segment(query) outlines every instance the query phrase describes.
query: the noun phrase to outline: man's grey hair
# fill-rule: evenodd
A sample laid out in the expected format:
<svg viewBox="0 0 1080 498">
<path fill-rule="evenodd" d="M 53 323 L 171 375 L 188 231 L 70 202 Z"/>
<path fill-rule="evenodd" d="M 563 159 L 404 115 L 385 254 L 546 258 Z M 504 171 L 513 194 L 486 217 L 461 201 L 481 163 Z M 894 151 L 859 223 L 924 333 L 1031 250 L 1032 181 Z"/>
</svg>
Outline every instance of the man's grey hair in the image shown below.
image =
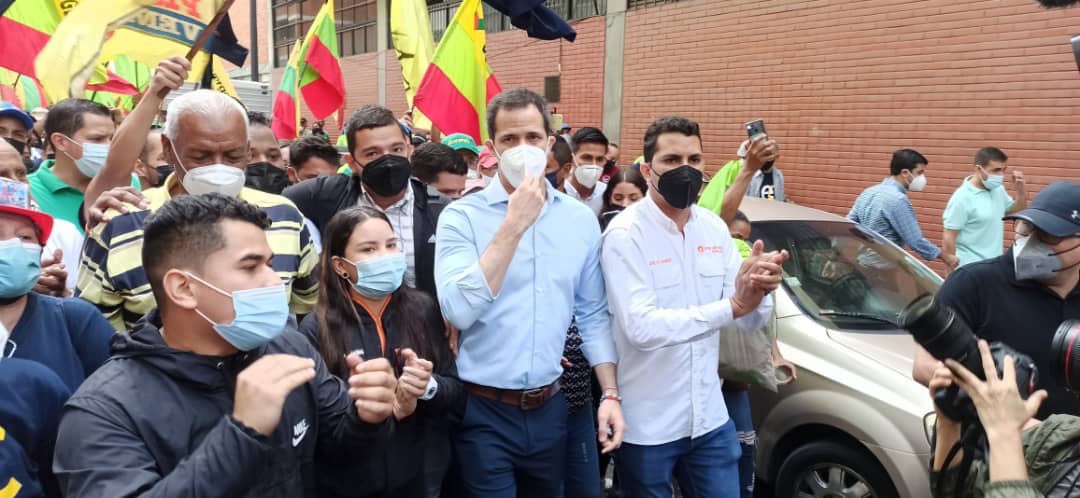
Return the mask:
<svg viewBox="0 0 1080 498">
<path fill-rule="evenodd" d="M 497 113 L 501 110 L 516 110 L 534 106 L 539 110 L 543 118 L 543 123 L 546 134 L 551 135 L 551 116 L 546 107 L 546 100 L 540 95 L 526 88 L 517 88 L 501 92 L 488 103 L 486 115 L 488 135 L 493 141 L 495 136 L 495 120 Z"/>
<path fill-rule="evenodd" d="M 243 118 L 244 126 L 244 136 L 247 137 L 248 120 L 246 111 L 236 100 L 226 94 L 206 89 L 200 89 L 185 94 L 171 101 L 168 106 L 166 122 L 163 131 L 164 135 L 171 141 L 176 141 L 180 131 L 180 121 L 183 115 L 194 114 L 204 119 L 211 120 L 220 120 L 230 112 L 235 112 Z"/>
</svg>

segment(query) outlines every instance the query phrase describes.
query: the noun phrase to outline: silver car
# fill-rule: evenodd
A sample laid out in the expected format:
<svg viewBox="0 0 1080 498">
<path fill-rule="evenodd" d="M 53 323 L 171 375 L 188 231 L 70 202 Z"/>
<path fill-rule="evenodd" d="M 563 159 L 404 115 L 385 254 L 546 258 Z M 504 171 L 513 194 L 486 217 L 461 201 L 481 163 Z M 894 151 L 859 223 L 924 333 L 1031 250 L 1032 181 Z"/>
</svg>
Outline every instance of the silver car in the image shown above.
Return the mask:
<svg viewBox="0 0 1080 498">
<path fill-rule="evenodd" d="M 759 438 L 755 458 L 759 477 L 775 491 L 775 497 L 930 497 L 928 470 L 929 449 L 922 418 L 933 409 L 927 390 L 910 378 L 916 345 L 910 335 L 895 325 L 899 312 L 919 296 L 937 291 L 942 281 L 932 270 L 882 237 L 839 216 L 807 207 L 757 199 L 744 199 L 742 210 L 752 222 L 751 239 L 764 241 L 766 250 L 786 249 L 792 255 L 784 267 L 784 284 L 775 294 L 776 314 L 772 324 L 783 356 L 798 367 L 797 381 L 773 393 L 758 388 L 751 393 L 753 417 Z"/>
</svg>

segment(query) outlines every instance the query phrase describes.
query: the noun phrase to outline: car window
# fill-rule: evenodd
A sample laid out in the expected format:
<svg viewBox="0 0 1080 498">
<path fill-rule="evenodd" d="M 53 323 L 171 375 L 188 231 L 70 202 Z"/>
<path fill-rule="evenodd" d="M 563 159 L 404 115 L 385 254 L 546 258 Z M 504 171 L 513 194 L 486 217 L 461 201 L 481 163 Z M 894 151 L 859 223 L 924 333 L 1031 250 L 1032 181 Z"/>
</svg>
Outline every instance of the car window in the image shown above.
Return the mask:
<svg viewBox="0 0 1080 498">
<path fill-rule="evenodd" d="M 854 330 L 894 330 L 899 313 L 915 299 L 927 293 L 935 293 L 943 281 L 939 276 L 905 252 L 870 230 L 848 222 L 760 221 L 753 223 L 752 238 L 763 240 L 767 250 L 787 249 L 791 257 L 784 267 L 784 287 L 806 314 L 830 328 Z"/>
</svg>

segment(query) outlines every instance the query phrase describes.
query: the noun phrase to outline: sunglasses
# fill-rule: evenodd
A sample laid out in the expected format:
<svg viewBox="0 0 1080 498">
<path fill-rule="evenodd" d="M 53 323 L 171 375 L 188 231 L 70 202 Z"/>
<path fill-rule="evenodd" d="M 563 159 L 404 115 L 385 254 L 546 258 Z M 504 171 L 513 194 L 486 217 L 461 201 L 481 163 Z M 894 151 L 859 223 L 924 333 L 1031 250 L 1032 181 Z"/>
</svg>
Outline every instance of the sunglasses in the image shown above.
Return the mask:
<svg viewBox="0 0 1080 498">
<path fill-rule="evenodd" d="M 1037 229 L 1030 223 L 1024 220 L 1017 220 L 1015 230 L 1018 235 L 1025 236 L 1035 235 L 1037 239 L 1046 244 L 1052 246 L 1059 244 L 1064 241 L 1076 238 L 1080 238 L 1080 233 L 1062 237 L 1054 236 L 1045 233 Z"/>
</svg>

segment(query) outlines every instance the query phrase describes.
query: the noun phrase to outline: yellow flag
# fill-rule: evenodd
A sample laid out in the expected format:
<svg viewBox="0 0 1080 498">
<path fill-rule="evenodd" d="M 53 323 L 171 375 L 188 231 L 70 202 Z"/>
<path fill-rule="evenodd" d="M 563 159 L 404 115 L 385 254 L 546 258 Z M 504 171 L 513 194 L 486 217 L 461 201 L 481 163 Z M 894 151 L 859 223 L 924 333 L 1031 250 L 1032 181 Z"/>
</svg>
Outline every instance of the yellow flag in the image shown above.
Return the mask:
<svg viewBox="0 0 1080 498">
<path fill-rule="evenodd" d="M 211 85 L 213 90 L 226 94 L 234 98 L 238 98 L 237 93 L 219 57 L 211 57 L 212 61 L 212 72 Z"/>
<path fill-rule="evenodd" d="M 153 4 L 155 0 L 85 0 L 76 5 L 58 26 L 55 32 L 35 60 L 35 72 L 50 101 L 59 101 L 73 94 L 78 96 L 96 67 L 106 35 L 121 26 L 145 7 Z"/>
<path fill-rule="evenodd" d="M 426 0 L 391 0 L 390 26 L 393 43 L 401 66 L 407 101 L 412 108 L 413 98 L 433 57 L 435 49 Z M 432 122 L 418 110 L 413 108 L 413 123 L 417 129 L 432 130 Z"/>
<path fill-rule="evenodd" d="M 88 76 L 85 72 L 94 70 L 99 61 L 111 60 L 122 54 L 151 68 L 167 57 L 185 54 L 196 41 L 223 4 L 223 0 L 81 0 L 60 23 L 52 37 L 35 61 L 35 66 L 42 84 L 51 100 L 66 98 L 69 94 L 80 95 Z M 199 52 L 193 59 L 188 81 L 200 82 L 208 61 L 206 52 Z"/>
<path fill-rule="evenodd" d="M 103 47 L 101 58 L 107 60 L 121 54 L 151 67 L 156 67 L 161 60 L 173 55 L 184 55 L 195 42 L 223 4 L 223 0 L 156 0 L 151 7 L 142 10 L 126 24 L 123 29 L 117 30 Z M 192 70 L 189 74 L 188 81 L 196 82 L 201 81 L 203 73 L 209 62 L 207 53 L 200 52 L 192 59 Z M 81 0 L 85 3 L 101 0 Z"/>
</svg>

